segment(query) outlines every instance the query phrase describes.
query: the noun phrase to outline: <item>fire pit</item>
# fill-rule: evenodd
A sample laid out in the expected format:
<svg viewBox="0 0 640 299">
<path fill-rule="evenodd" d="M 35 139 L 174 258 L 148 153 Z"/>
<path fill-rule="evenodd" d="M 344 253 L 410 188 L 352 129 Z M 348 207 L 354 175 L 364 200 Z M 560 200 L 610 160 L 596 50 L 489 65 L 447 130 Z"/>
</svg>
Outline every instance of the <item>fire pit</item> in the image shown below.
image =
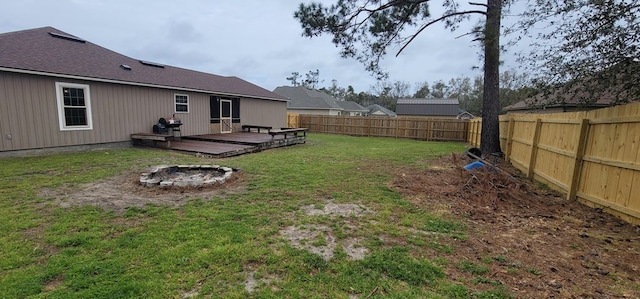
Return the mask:
<svg viewBox="0 0 640 299">
<path fill-rule="evenodd" d="M 146 173 L 142 173 L 140 177 L 140 183 L 145 186 L 150 187 L 158 186 L 169 187 L 174 186 L 178 187 L 201 186 L 225 182 L 233 174 L 233 169 L 216 165 L 180 165 L 170 166 L 164 165 L 155 167 L 152 171 Z"/>
</svg>

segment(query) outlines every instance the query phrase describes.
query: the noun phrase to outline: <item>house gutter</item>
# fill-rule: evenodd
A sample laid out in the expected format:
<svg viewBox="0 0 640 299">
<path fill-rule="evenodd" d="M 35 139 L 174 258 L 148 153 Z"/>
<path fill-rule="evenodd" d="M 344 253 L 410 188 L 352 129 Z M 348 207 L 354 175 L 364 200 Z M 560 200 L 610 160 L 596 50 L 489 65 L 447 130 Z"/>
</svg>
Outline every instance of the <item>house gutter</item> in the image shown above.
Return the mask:
<svg viewBox="0 0 640 299">
<path fill-rule="evenodd" d="M 95 78 L 82 76 L 61 74 L 27 70 L 0 67 L 0 71 L 25 74 L 72 79 L 90 81 L 108 83 L 127 85 L 133 86 L 148 87 L 165 89 L 194 92 L 220 95 L 234 97 L 240 97 L 283 102 L 289 102 L 285 99 L 281 99 L 264 97 L 252 96 L 244 94 L 238 94 L 223 92 L 180 87 L 161 85 L 116 80 L 99 78 Z"/>
</svg>

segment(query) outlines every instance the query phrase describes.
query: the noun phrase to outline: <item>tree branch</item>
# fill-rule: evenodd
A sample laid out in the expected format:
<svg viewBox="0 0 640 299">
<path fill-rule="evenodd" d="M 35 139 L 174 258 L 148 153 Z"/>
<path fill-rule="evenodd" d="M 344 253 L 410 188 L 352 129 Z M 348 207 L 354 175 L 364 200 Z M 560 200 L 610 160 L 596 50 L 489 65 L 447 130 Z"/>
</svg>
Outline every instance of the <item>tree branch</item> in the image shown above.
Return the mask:
<svg viewBox="0 0 640 299">
<path fill-rule="evenodd" d="M 397 51 L 396 57 L 415 39 L 418 35 L 428 27 L 436 23 L 451 17 L 468 14 L 479 14 L 486 15 L 486 11 L 475 10 L 472 10 L 468 11 L 456 12 L 444 15 L 438 18 L 431 21 L 424 25 L 413 35 L 411 37 L 401 48 L 398 52 Z"/>
<path fill-rule="evenodd" d="M 402 23 L 398 26 L 396 31 L 392 34 L 390 36 L 384 46 L 384 48 L 385 48 L 390 45 L 393 40 L 397 37 L 398 37 L 404 26 L 407 22 L 406 18 L 409 16 L 405 16 L 405 19 L 401 21 Z"/>
<path fill-rule="evenodd" d="M 479 31 L 471 31 L 473 32 L 468 32 L 466 33 L 455 37 L 455 39 L 458 39 L 468 35 L 473 35 L 478 34 Z M 474 41 L 480 39 L 480 40 L 483 38 L 478 38 L 474 39 Z"/>
<path fill-rule="evenodd" d="M 474 2 L 468 2 L 468 4 L 473 5 L 479 6 L 488 7 L 487 4 Z"/>
<path fill-rule="evenodd" d="M 401 5 L 405 4 L 403 0 L 396 0 L 380 5 L 375 8 L 367 8 L 367 6 L 370 2 L 368 1 L 364 4 L 356 8 L 353 13 L 351 13 L 349 18 L 341 25 L 343 31 L 353 28 L 360 28 L 364 24 L 377 12 L 383 11 L 392 7 Z M 354 21 L 363 13 L 368 13 L 363 19 L 358 22 Z M 419 4 L 424 2 L 428 2 L 431 0 L 421 0 L 423 1 L 418 1 L 412 4 Z M 352 21 L 354 23 L 351 25 Z"/>
</svg>

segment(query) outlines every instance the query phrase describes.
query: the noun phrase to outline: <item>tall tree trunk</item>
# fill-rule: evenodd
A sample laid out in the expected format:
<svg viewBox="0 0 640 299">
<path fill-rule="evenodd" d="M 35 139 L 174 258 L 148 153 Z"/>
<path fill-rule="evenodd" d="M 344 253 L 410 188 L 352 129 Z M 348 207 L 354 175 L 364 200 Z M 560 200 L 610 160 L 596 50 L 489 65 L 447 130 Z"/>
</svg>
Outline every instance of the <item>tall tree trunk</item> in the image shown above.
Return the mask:
<svg viewBox="0 0 640 299">
<path fill-rule="evenodd" d="M 487 5 L 487 11 L 485 29 L 484 52 L 484 86 L 482 116 L 481 149 L 485 155 L 496 152 L 500 152 L 499 127 L 499 121 L 498 117 L 500 109 L 499 90 L 499 80 L 500 32 L 501 10 L 502 0 L 488 0 Z"/>
</svg>

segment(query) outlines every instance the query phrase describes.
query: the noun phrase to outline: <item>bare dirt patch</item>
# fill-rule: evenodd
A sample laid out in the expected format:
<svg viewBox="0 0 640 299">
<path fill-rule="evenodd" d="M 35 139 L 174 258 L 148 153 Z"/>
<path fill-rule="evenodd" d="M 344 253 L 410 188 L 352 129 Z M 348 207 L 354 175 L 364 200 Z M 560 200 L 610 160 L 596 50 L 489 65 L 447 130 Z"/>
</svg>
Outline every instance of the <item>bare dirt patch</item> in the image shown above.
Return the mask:
<svg viewBox="0 0 640 299">
<path fill-rule="evenodd" d="M 368 252 L 366 248 L 358 245 L 362 240 L 358 238 L 348 238 L 337 240 L 331 228 L 324 225 L 305 225 L 300 227 L 290 226 L 281 231 L 281 235 L 287 239 L 295 248 L 306 250 L 322 257 L 325 261 L 329 261 L 334 255 L 335 250 L 339 245 L 343 248 L 351 260 L 360 260 L 364 258 L 366 253 Z"/>
<path fill-rule="evenodd" d="M 418 207 L 434 210 L 465 222 L 469 228 L 467 239 L 459 240 L 451 238 L 438 240 L 447 243 L 455 249 L 448 256 L 447 276 L 451 279 L 480 290 L 503 286 L 519 298 L 640 298 L 640 266 L 638 262 L 640 251 L 640 228 L 629 224 L 603 212 L 566 199 L 555 192 L 542 188 L 534 183 L 519 177 L 519 172 L 503 161 L 497 166 L 504 171 L 490 171 L 485 167 L 477 170 L 469 171 L 459 168 L 470 161 L 462 155 L 451 155 L 436 161 L 426 161 L 436 167 L 425 170 L 407 168 L 399 169 L 391 187 L 403 193 Z M 488 266 L 488 272 L 482 275 L 474 274 L 459 267 L 461 261 Z M 434 255 L 444 255 L 434 251 Z"/>
<path fill-rule="evenodd" d="M 326 225 L 314 224 L 308 224 L 301 226 L 290 226 L 282 230 L 280 234 L 291 243 L 293 247 L 309 251 L 322 257 L 325 261 L 329 261 L 334 255 L 335 250 L 339 246 L 343 249 L 351 260 L 362 260 L 369 251 L 364 247 L 360 245 L 363 239 L 357 238 L 345 238 L 337 240 L 332 229 Z M 344 217 L 351 217 L 355 218 L 360 217 L 370 212 L 368 208 L 362 205 L 346 203 L 334 203 L 331 197 L 323 200 L 322 207 L 314 205 L 303 206 L 302 209 L 306 215 L 313 216 Z M 345 228 L 355 229 L 356 225 L 349 223 L 344 223 Z"/>
<path fill-rule="evenodd" d="M 54 198 L 56 203 L 63 207 L 91 205 L 100 207 L 106 210 L 112 210 L 120 213 L 131 207 L 143 207 L 148 204 L 174 207 L 181 206 L 193 199 L 207 200 L 215 196 L 220 196 L 245 190 L 242 172 L 237 172 L 223 183 L 205 185 L 201 186 L 179 187 L 174 186 L 166 187 L 147 187 L 140 184 L 140 172 L 132 172 L 108 178 L 89 184 L 77 187 L 65 187 L 54 190 L 42 190 L 41 196 Z"/>
<path fill-rule="evenodd" d="M 369 212 L 367 208 L 361 205 L 345 203 L 343 204 L 339 204 L 329 201 L 320 209 L 314 205 L 310 205 L 302 207 L 307 215 L 315 216 L 319 215 L 342 216 L 346 217 L 353 216 L 360 217 Z"/>
</svg>

